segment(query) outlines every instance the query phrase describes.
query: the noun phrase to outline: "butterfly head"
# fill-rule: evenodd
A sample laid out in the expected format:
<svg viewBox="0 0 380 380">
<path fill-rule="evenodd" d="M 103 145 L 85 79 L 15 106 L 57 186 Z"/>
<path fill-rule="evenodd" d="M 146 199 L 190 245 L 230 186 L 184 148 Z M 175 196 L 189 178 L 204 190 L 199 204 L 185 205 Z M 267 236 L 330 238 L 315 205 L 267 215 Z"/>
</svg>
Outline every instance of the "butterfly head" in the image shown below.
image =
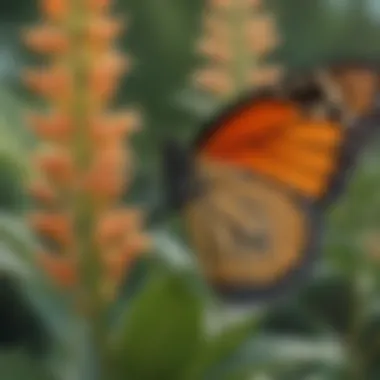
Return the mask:
<svg viewBox="0 0 380 380">
<path fill-rule="evenodd" d="M 329 119 L 340 120 L 341 116 L 341 108 L 338 103 L 333 101 L 325 87 L 316 74 L 309 74 L 311 73 L 303 74 L 298 73 L 294 75 L 290 75 L 284 82 L 283 89 L 285 97 L 291 100 L 301 107 L 306 117 L 309 117 L 315 119 Z"/>
</svg>

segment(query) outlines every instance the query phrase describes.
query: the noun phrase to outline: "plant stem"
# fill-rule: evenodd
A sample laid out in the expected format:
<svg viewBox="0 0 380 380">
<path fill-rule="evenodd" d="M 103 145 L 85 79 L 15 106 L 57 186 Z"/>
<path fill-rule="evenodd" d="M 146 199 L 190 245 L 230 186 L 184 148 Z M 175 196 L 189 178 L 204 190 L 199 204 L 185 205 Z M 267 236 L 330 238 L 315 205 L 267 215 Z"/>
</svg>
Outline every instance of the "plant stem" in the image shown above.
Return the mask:
<svg viewBox="0 0 380 380">
<path fill-rule="evenodd" d="M 251 57 L 250 50 L 247 45 L 246 29 L 247 23 L 251 17 L 249 11 L 249 7 L 245 7 L 244 0 L 235 0 L 232 7 L 230 17 L 230 21 L 232 36 L 231 40 L 234 51 L 234 58 L 231 69 L 232 73 L 231 73 L 234 80 L 234 89 L 230 97 L 235 97 L 245 92 L 248 87 L 248 77 L 251 66 Z"/>
<path fill-rule="evenodd" d="M 99 379 L 108 379 L 106 360 L 107 355 L 105 309 L 100 289 L 100 281 L 102 273 L 99 251 L 94 243 L 94 236 L 96 216 L 96 207 L 85 190 L 77 182 L 74 197 L 74 222 L 79 263 L 80 276 L 79 294 L 83 299 L 86 318 L 90 326 L 91 340 L 95 348 L 99 365 L 100 374 Z M 89 75 L 90 69 L 87 48 L 86 34 L 87 14 L 84 0 L 71 0 L 71 14 L 70 27 L 72 47 L 71 61 L 73 78 L 72 120 L 74 125 L 75 137 L 73 148 L 73 155 L 77 181 L 80 182 L 85 176 L 89 169 L 92 162 L 93 155 L 88 126 L 91 109 L 88 101 L 89 97 Z"/>
</svg>

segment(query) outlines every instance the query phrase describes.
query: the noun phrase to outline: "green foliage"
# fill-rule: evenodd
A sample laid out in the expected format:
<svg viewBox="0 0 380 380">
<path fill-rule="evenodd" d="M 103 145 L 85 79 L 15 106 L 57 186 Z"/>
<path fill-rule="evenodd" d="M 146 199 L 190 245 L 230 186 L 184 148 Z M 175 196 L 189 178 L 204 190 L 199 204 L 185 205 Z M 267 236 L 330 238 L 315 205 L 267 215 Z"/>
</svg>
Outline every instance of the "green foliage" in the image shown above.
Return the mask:
<svg viewBox="0 0 380 380">
<path fill-rule="evenodd" d="M 220 332 L 215 336 L 208 339 L 204 337 L 203 345 L 199 347 L 197 352 L 190 364 L 189 368 L 185 371 L 184 380 L 193 380 L 206 378 L 208 374 L 210 375 L 215 368 L 226 360 L 230 358 L 231 354 L 235 353 L 246 340 L 248 336 L 252 334 L 257 323 L 256 319 L 249 319 L 248 322 L 244 322 L 228 329 Z"/>
<path fill-rule="evenodd" d="M 248 321 L 227 327 L 214 336 L 207 330 L 203 322 L 209 304 L 186 246 L 177 230 L 160 225 L 154 232 L 160 264 L 152 260 L 143 261 L 126 284 L 112 318 L 112 346 L 118 380 L 247 380 L 263 374 L 277 380 L 305 380 L 314 376 L 325 380 L 362 379 L 376 380 L 380 379 L 380 317 L 378 309 L 380 289 L 379 266 L 367 254 L 362 243 L 363 233 L 380 227 L 380 183 L 378 146 L 373 146 L 363 159 L 347 192 L 328 217 L 322 272 L 304 289 L 287 303 L 268 308 L 263 318 L 249 316 Z M 34 262 L 34 249 L 37 243 L 17 214 L 28 205 L 25 195 L 25 184 L 32 174 L 28 150 L 33 146 L 33 141 L 24 124 L 25 105 L 35 104 L 35 99 L 28 97 L 12 79 L 17 76 L 18 67 L 29 61 L 30 57 L 21 53 L 17 34 L 23 21 L 35 19 L 35 5 L 32 1 L 18 0 L 5 3 L 1 8 L 0 17 L 13 23 L 3 23 L 0 52 L 10 49 L 19 59 L 12 77 L 0 76 L 0 208 L 8 213 L 0 215 L 0 273 L 19 280 L 32 308 L 45 328 L 51 347 L 46 358 L 32 357 L 20 347 L 14 350 L 2 350 L 0 357 L 0 376 L 2 380 L 94 380 L 85 370 L 95 364 L 86 344 L 86 327 L 70 311 L 68 300 L 45 278 Z M 145 130 L 135 138 L 138 160 L 138 178 L 130 198 L 149 205 L 160 202 L 158 162 L 162 141 L 169 136 L 188 142 L 197 134 L 203 120 L 215 111 L 217 106 L 211 99 L 191 89 L 187 79 L 196 67 L 197 59 L 194 48 L 199 34 L 204 1 L 172 0 L 157 1 L 125 0 L 119 2 L 119 13 L 131 15 L 132 25 L 122 44 L 136 59 L 134 72 L 125 82 L 118 103 L 137 103 L 145 112 Z M 270 5 L 276 14 L 284 40 L 284 47 L 275 58 L 290 68 L 311 67 L 328 57 L 346 56 L 378 58 L 380 50 L 380 28 L 378 16 L 374 17 L 366 6 L 367 1 L 343 0 L 340 9 L 333 1 L 271 0 Z M 171 268 L 172 272 L 162 271 L 162 266 Z"/>
<path fill-rule="evenodd" d="M 36 360 L 29 357 L 25 351 L 16 350 L 8 352 L 4 353 L 0 353 L 0 361 L 1 375 L 2 379 L 7 380 L 23 379 L 38 380 L 55 380 L 51 373 L 38 364 Z"/>
</svg>

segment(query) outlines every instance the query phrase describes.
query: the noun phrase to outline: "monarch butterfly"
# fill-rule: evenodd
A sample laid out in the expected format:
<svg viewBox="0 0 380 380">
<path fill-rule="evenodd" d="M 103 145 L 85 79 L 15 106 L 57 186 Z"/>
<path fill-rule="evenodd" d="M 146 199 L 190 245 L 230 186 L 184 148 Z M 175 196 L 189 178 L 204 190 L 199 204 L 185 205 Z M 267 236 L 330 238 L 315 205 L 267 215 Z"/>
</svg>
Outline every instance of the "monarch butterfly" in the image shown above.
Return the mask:
<svg viewBox="0 0 380 380">
<path fill-rule="evenodd" d="M 164 163 L 169 199 L 183 217 L 191 244 L 198 257 L 203 273 L 214 290 L 230 302 L 254 302 L 271 298 L 298 284 L 310 274 L 320 250 L 324 213 L 342 192 L 361 147 L 376 129 L 376 99 L 378 91 L 378 74 L 366 65 L 353 63 L 349 65 L 335 65 L 300 80 L 290 78 L 277 87 L 262 89 L 241 99 L 219 115 L 205 127 L 191 148 L 186 150 L 175 143 L 168 143 L 165 150 Z"/>
</svg>

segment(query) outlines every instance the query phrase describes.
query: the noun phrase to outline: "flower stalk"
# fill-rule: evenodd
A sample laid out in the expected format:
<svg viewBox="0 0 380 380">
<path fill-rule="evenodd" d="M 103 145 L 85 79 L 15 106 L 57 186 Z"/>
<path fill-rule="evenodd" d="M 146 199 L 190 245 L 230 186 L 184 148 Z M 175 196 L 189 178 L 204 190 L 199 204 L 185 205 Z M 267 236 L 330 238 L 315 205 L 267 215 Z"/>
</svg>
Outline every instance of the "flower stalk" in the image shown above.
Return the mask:
<svg viewBox="0 0 380 380">
<path fill-rule="evenodd" d="M 133 111 L 112 112 L 109 108 L 121 76 L 129 70 L 129 60 L 115 48 L 115 41 L 124 25 L 110 14 L 111 0 L 41 0 L 42 23 L 25 32 L 25 43 L 34 52 L 48 56 L 49 64 L 43 69 L 26 71 L 25 83 L 35 92 L 46 99 L 49 110 L 46 114 L 31 115 L 30 125 L 42 143 L 34 162 L 42 176 L 30 187 L 32 195 L 45 208 L 30 215 L 30 222 L 39 234 L 55 242 L 55 252 L 40 253 L 39 259 L 46 272 L 61 286 L 70 288 L 83 315 L 90 324 L 93 342 L 98 351 L 100 360 L 106 358 L 107 335 L 105 318 L 108 304 L 114 297 L 123 277 L 135 258 L 149 247 L 149 239 L 142 231 L 143 218 L 140 211 L 120 206 L 120 198 L 131 176 L 131 148 L 125 143 L 127 136 L 139 127 L 139 116 Z"/>
</svg>

